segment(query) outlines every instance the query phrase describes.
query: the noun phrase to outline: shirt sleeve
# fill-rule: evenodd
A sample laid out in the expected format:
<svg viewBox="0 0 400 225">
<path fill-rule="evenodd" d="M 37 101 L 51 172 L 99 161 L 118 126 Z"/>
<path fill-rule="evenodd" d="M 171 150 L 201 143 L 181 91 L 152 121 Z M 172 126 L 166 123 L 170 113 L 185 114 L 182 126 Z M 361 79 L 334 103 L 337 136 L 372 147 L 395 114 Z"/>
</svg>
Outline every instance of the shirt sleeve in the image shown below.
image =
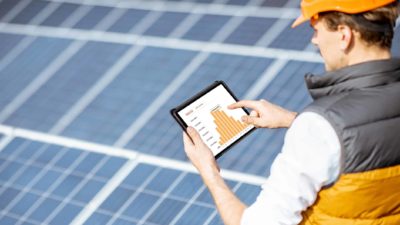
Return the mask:
<svg viewBox="0 0 400 225">
<path fill-rule="evenodd" d="M 338 178 L 340 171 L 340 143 L 335 131 L 328 121 L 318 114 L 311 112 L 306 112 L 299 115 L 295 120 L 286 134 L 283 147 L 281 152 L 276 158 L 271 168 L 271 172 L 268 178 L 255 202 L 246 209 L 241 220 L 241 225 L 292 225 L 299 224 L 302 219 L 301 213 L 314 203 L 318 193 L 322 187 L 332 183 Z"/>
</svg>

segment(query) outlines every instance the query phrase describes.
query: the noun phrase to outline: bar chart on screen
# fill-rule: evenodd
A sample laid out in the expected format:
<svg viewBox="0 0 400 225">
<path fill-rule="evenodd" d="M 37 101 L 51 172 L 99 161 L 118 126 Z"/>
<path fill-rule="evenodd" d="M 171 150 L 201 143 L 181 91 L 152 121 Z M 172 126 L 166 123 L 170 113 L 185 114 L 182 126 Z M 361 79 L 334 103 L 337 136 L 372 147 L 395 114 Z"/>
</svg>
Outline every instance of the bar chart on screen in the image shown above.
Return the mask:
<svg viewBox="0 0 400 225">
<path fill-rule="evenodd" d="M 219 107 L 216 108 L 216 109 L 211 112 L 211 114 L 214 118 L 214 122 L 216 126 L 216 129 L 220 136 L 219 141 L 219 145 L 223 145 L 236 136 L 240 134 L 244 130 L 249 126 L 245 124 L 236 119 L 232 116 L 228 116 L 228 114 Z"/>
<path fill-rule="evenodd" d="M 236 101 L 222 85 L 217 87 L 194 102 L 179 112 L 180 115 L 188 126 L 191 126 L 198 131 L 202 139 L 213 152 L 215 156 L 218 154 L 237 140 L 254 127 L 241 122 L 241 117 L 247 113 L 242 109 L 231 110 L 226 107 Z"/>
</svg>

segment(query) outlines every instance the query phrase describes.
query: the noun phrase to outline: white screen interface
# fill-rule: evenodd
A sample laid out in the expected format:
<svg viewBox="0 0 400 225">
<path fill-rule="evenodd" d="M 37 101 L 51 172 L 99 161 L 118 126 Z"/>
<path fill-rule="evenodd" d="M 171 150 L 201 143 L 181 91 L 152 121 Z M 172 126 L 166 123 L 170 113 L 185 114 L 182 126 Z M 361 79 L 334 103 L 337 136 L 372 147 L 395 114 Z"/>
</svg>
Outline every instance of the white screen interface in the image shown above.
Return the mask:
<svg viewBox="0 0 400 225">
<path fill-rule="evenodd" d="M 242 109 L 236 109 L 232 110 L 227 108 L 228 105 L 237 102 L 221 84 L 186 107 L 178 112 L 179 116 L 184 120 L 187 125 L 195 128 L 199 133 L 202 139 L 211 150 L 215 156 L 218 154 L 254 127 L 241 122 L 241 117 L 247 113 Z"/>
</svg>

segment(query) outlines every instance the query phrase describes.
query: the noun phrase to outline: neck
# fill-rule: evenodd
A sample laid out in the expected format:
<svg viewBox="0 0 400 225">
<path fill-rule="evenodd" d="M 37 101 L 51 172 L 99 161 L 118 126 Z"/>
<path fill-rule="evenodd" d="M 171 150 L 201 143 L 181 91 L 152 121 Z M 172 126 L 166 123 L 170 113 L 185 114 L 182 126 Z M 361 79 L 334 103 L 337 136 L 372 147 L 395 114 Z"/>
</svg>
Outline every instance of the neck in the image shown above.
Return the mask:
<svg viewBox="0 0 400 225">
<path fill-rule="evenodd" d="M 379 47 L 375 46 L 367 46 L 363 45 L 365 46 L 361 46 L 358 48 L 353 48 L 351 52 L 350 51 L 348 55 L 347 66 L 348 66 L 365 62 L 369 61 L 378 60 L 390 59 L 391 58 L 391 54 L 389 49 L 383 49 Z"/>
</svg>

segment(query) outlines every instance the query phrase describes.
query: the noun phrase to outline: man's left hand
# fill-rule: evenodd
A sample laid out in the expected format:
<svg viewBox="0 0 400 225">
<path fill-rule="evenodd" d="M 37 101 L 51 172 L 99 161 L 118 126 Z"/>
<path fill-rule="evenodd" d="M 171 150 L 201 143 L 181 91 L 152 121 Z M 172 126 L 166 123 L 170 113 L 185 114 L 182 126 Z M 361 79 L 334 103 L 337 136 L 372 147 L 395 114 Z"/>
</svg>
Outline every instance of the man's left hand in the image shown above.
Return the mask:
<svg viewBox="0 0 400 225">
<path fill-rule="evenodd" d="M 211 178 L 217 173 L 219 173 L 219 168 L 217 164 L 214 156 L 212 152 L 208 147 L 202 140 L 198 132 L 192 127 L 188 127 L 187 132 L 190 136 L 190 137 L 183 131 L 183 139 L 185 151 L 187 156 L 199 172 L 203 179 Z"/>
</svg>

